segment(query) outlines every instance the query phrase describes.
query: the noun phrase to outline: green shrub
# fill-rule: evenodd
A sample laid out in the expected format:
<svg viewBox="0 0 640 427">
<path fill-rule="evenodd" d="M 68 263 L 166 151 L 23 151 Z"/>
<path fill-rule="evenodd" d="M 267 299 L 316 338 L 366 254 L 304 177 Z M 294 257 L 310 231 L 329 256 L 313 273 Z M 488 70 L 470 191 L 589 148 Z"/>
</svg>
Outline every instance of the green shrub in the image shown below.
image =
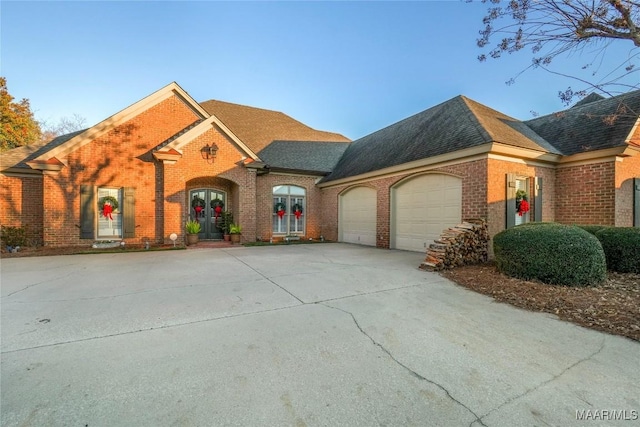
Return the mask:
<svg viewBox="0 0 640 427">
<path fill-rule="evenodd" d="M 604 250 L 608 269 L 614 271 L 622 273 L 640 273 L 640 228 L 628 227 L 606 227 L 594 234 L 600 241 Z"/>
<path fill-rule="evenodd" d="M 594 235 L 599 231 L 606 228 L 609 228 L 609 226 L 599 225 L 577 225 L 577 226 Z"/>
<path fill-rule="evenodd" d="M 505 230 L 497 234 L 493 241 L 496 264 L 500 271 L 510 276 L 529 280 L 533 279 L 552 284 L 571 286 L 585 286 L 596 285 L 606 280 L 606 261 L 603 249 L 597 238 L 579 227 L 563 225 L 555 223 L 530 223 Z"/>
<path fill-rule="evenodd" d="M 201 227 L 200 223 L 196 220 L 188 220 L 186 223 L 186 229 L 188 234 L 196 234 L 200 233 L 201 229 Z"/>
<path fill-rule="evenodd" d="M 26 246 L 27 242 L 27 231 L 26 227 L 2 226 L 1 229 L 1 235 L 2 243 L 6 246 L 16 247 L 17 246 Z"/>
</svg>

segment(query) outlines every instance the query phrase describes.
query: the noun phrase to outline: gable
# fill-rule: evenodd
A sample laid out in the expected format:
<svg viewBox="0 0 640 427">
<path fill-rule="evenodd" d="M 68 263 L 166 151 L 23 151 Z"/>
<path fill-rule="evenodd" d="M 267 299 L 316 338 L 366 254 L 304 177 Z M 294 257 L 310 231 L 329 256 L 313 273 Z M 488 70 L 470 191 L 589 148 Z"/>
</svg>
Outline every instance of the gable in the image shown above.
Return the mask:
<svg viewBox="0 0 640 427">
<path fill-rule="evenodd" d="M 38 147 L 35 151 L 25 150 L 9 155 L 13 165 L 8 165 L 3 162 L 3 171 L 6 167 L 25 170 L 29 169 L 42 171 L 51 169 L 51 164 L 58 163 L 64 167 L 66 157 L 86 145 L 95 141 L 101 141 L 106 144 L 111 140 L 123 141 L 135 144 L 138 149 L 145 147 L 150 148 L 180 131 L 194 122 L 208 117 L 207 113 L 182 89 L 176 83 L 172 83 L 88 129 L 59 137 L 42 146 Z M 22 159 L 18 160 L 19 155 L 25 155 Z"/>
</svg>

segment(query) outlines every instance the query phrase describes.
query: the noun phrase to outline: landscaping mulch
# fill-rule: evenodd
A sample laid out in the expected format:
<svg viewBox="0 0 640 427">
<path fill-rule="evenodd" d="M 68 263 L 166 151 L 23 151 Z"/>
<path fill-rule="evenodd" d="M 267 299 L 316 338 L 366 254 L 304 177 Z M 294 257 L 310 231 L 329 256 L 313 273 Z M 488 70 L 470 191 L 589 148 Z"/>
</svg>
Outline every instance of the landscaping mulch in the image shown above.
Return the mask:
<svg viewBox="0 0 640 427">
<path fill-rule="evenodd" d="M 607 280 L 598 287 L 573 287 L 550 285 L 535 281 L 530 281 L 513 278 L 500 273 L 492 262 L 483 264 L 462 266 L 440 272 L 441 275 L 458 284 L 479 293 L 493 297 L 496 301 L 503 302 L 528 310 L 551 313 L 564 320 L 589 328 L 621 336 L 640 341 L 640 274 L 626 274 L 609 272 Z"/>
</svg>

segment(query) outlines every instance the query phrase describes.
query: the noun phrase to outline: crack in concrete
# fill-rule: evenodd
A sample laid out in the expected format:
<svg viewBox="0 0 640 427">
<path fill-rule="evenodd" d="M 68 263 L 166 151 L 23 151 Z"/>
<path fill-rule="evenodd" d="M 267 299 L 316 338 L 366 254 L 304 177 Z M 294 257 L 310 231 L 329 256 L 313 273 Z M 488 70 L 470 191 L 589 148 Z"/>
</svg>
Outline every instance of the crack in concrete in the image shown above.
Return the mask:
<svg viewBox="0 0 640 427">
<path fill-rule="evenodd" d="M 206 284 L 192 284 L 159 288 L 145 289 L 133 292 L 122 293 L 110 295 L 91 297 L 83 297 L 67 299 L 49 300 L 19 301 L 8 301 L 7 304 L 27 304 L 50 303 L 65 302 L 84 301 L 97 300 L 114 299 L 134 295 L 167 291 L 190 288 L 217 286 L 215 283 L 208 283 Z M 230 285 L 258 282 L 264 279 L 260 278 L 251 281 L 241 280 L 229 282 L 225 282 L 225 284 Z"/>
<path fill-rule="evenodd" d="M 12 292 L 4 296 L 0 297 L 0 299 L 5 299 L 10 297 L 16 294 L 24 291 L 35 286 L 41 285 L 44 284 L 66 278 L 72 275 L 77 273 L 76 270 L 65 275 L 63 275 L 59 277 L 51 278 L 47 278 L 46 280 L 28 285 L 18 290 Z"/>
<path fill-rule="evenodd" d="M 299 298 L 294 294 L 265 275 L 238 257 L 232 254 L 227 251 L 223 250 L 226 253 L 238 261 L 246 266 L 251 270 L 282 290 L 283 291 L 288 294 L 302 304 L 307 304 Z"/>
<path fill-rule="evenodd" d="M 334 309 L 349 315 L 360 332 L 372 342 L 377 347 L 381 349 L 384 353 L 388 355 L 390 359 L 410 373 L 410 374 L 423 381 L 428 382 L 444 392 L 447 397 L 465 409 L 476 418 L 469 424 L 479 423 L 482 426 L 487 427 L 482 421 L 480 417 L 470 408 L 452 395 L 444 386 L 423 376 L 400 361 L 395 357 L 392 354 L 389 350 L 375 340 L 361 327 L 354 315 L 350 312 L 337 307 L 322 303 L 317 303 L 328 308 Z"/>
<path fill-rule="evenodd" d="M 251 312 L 233 314 L 222 316 L 179 323 L 154 327 L 143 328 L 135 330 L 114 333 L 96 336 L 52 343 L 16 349 L 1 351 L 2 355 L 37 349 L 57 346 L 101 339 L 134 334 L 142 332 L 147 332 L 156 330 L 160 330 L 185 326 L 221 320 L 245 316 L 255 315 L 283 310 L 301 306 L 307 304 L 296 305 L 280 307 Z"/>
<path fill-rule="evenodd" d="M 572 369 L 578 365 L 587 361 L 593 358 L 603 350 L 605 346 L 606 337 L 603 337 L 600 347 L 589 355 L 581 359 L 570 365 L 564 369 L 559 373 L 555 375 L 551 378 L 547 380 L 542 382 L 534 387 L 528 389 L 519 395 L 513 397 L 507 400 L 480 417 L 480 419 L 484 419 L 491 414 L 512 403 L 556 380 L 567 372 Z"/>
</svg>

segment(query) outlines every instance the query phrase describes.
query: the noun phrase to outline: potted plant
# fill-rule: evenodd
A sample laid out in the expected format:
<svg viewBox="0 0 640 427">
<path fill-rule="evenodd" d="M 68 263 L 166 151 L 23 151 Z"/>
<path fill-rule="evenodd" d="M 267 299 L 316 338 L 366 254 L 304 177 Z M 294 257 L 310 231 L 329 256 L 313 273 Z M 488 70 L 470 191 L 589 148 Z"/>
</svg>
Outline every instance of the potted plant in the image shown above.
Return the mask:
<svg viewBox="0 0 640 427">
<path fill-rule="evenodd" d="M 241 227 L 239 224 L 231 223 L 229 229 L 230 234 L 232 243 L 238 243 L 240 242 L 241 232 Z"/>
<path fill-rule="evenodd" d="M 222 215 L 220 227 L 222 229 L 223 235 L 225 241 L 230 241 L 230 230 L 231 226 L 233 223 L 233 214 L 229 211 L 224 211 L 226 212 L 222 212 Z"/>
<path fill-rule="evenodd" d="M 196 220 L 189 220 L 186 222 L 187 240 L 187 245 L 193 245 L 197 243 L 199 239 L 198 238 L 198 234 L 201 230 L 201 224 Z"/>
</svg>

